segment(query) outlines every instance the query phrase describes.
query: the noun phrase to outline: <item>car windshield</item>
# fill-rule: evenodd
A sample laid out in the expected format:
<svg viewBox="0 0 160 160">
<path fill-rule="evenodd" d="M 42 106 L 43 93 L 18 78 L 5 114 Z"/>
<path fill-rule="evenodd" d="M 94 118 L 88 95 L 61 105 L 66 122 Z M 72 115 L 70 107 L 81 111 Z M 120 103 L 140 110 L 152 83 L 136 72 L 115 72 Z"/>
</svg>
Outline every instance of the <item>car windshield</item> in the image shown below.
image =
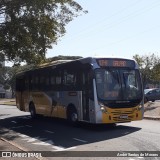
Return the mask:
<svg viewBox="0 0 160 160">
<path fill-rule="evenodd" d="M 144 94 L 146 94 L 150 91 L 154 90 L 152 89 L 145 89 L 144 92 Z"/>
<path fill-rule="evenodd" d="M 95 72 L 96 82 L 98 98 L 101 100 L 109 101 L 113 100 L 120 101 L 138 100 L 142 100 L 142 88 L 141 81 L 139 73 L 139 71 L 137 70 L 118 68 L 119 69 L 113 68 L 104 69 L 100 68 L 102 69 L 96 69 Z"/>
</svg>

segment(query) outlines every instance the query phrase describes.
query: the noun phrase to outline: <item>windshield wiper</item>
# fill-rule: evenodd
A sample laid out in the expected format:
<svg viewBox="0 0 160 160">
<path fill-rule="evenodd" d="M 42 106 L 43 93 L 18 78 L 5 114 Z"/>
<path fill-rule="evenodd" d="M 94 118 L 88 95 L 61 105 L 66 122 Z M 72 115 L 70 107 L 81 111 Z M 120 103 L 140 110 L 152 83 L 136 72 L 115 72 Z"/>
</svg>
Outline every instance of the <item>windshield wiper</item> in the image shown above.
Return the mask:
<svg viewBox="0 0 160 160">
<path fill-rule="evenodd" d="M 121 100 L 123 101 L 114 101 L 117 103 L 129 103 L 131 101 L 127 101 L 123 100 L 125 101 Z"/>
</svg>

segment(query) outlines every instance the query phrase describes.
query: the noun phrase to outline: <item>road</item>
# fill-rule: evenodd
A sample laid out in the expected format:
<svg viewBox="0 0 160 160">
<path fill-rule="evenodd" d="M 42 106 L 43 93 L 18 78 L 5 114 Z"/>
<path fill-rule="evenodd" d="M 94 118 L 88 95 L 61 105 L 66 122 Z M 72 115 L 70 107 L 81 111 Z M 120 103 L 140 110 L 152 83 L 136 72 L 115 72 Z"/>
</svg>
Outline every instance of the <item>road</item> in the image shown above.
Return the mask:
<svg viewBox="0 0 160 160">
<path fill-rule="evenodd" d="M 106 151 L 115 151 L 122 152 L 126 153 L 126 151 L 146 151 L 147 153 L 150 151 L 160 151 L 160 121 L 149 120 L 145 120 L 128 123 L 122 123 L 113 128 L 105 125 L 99 125 L 97 126 L 84 124 L 80 124 L 79 127 L 74 127 L 68 124 L 66 121 L 49 118 L 40 117 L 34 120 L 31 118 L 29 113 L 21 112 L 14 106 L 0 105 L 0 136 L 8 140 L 29 151 L 66 151 L 69 155 L 64 158 L 53 157 L 57 159 L 71 159 L 73 153 L 69 151 L 93 151 L 88 153 L 92 156 L 96 153 L 101 154 L 100 152 L 94 152 L 97 151 L 104 151 L 102 154 L 107 153 L 111 153 Z M 99 157 L 93 157 L 90 159 L 126 159 L 131 160 L 156 159 L 160 159 L 160 157 L 139 157 L 141 156 L 120 158 L 114 157 L 103 157 L 105 158 Z M 79 154 L 78 156 L 84 156 L 85 152 L 75 152 Z M 89 159 L 88 157 L 76 158 L 79 159 Z M 53 158 L 48 158 L 46 159 L 53 159 Z"/>
</svg>

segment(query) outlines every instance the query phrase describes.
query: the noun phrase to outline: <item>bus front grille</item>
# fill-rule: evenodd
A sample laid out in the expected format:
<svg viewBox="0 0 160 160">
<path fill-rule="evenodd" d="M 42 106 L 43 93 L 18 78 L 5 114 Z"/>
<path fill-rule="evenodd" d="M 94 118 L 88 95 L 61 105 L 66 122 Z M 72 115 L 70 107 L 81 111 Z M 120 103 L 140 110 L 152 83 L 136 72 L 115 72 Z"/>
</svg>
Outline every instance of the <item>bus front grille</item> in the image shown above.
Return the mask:
<svg viewBox="0 0 160 160">
<path fill-rule="evenodd" d="M 134 118 L 133 112 L 131 111 L 122 111 L 118 110 L 120 111 L 115 111 L 111 112 L 112 116 L 112 119 L 117 122 L 121 122 L 130 121 Z"/>
</svg>

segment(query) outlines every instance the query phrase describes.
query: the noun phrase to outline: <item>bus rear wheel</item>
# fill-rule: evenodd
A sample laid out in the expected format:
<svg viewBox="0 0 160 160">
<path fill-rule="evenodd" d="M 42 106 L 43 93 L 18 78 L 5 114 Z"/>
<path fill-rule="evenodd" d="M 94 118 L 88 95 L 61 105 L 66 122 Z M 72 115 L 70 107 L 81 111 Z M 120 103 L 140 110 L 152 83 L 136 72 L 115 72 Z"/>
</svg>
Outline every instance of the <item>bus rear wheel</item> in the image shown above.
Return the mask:
<svg viewBox="0 0 160 160">
<path fill-rule="evenodd" d="M 31 113 L 31 118 L 34 118 L 32 119 L 36 118 L 36 112 L 35 107 L 33 103 L 31 103 L 29 107 L 30 115 Z"/>
<path fill-rule="evenodd" d="M 72 125 L 76 125 L 78 121 L 78 115 L 76 109 L 72 107 L 70 107 L 69 109 L 68 107 L 67 114 L 67 118 L 70 124 L 71 123 Z"/>
</svg>

